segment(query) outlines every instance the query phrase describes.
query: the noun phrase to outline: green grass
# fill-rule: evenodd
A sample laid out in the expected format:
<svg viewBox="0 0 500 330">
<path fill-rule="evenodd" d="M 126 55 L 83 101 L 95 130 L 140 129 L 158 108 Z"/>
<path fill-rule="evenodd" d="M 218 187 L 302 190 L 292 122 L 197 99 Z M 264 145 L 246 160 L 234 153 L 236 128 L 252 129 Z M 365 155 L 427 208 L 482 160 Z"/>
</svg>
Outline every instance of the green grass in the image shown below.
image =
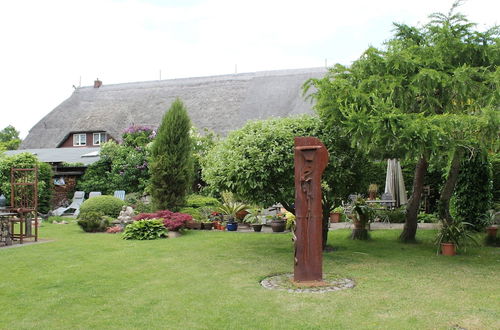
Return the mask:
<svg viewBox="0 0 500 330">
<path fill-rule="evenodd" d="M 293 249 L 290 234 L 212 232 L 196 231 L 179 238 L 153 241 L 124 241 L 119 235 L 83 233 L 75 224 L 65 225 L 46 224 L 41 230 L 42 237 L 54 242 L 9 249 L 0 249 L 1 272 L 0 291 L 0 328 L 17 329 L 35 328 L 40 329 L 113 329 L 136 328 L 159 329 L 355 329 L 372 328 L 395 329 L 449 329 L 455 327 L 474 329 L 500 328 L 500 249 L 491 247 L 471 248 L 465 254 L 454 257 L 437 256 L 432 242 L 435 231 L 419 231 L 420 244 L 404 245 L 396 242 L 399 230 L 375 231 L 371 233 L 373 240 L 368 242 L 347 240 L 348 230 L 332 231 L 329 239 L 337 250 L 324 255 L 324 272 L 354 279 L 358 283 L 354 289 L 321 294 L 272 291 L 260 287 L 259 281 L 268 275 L 292 272 Z"/>
</svg>

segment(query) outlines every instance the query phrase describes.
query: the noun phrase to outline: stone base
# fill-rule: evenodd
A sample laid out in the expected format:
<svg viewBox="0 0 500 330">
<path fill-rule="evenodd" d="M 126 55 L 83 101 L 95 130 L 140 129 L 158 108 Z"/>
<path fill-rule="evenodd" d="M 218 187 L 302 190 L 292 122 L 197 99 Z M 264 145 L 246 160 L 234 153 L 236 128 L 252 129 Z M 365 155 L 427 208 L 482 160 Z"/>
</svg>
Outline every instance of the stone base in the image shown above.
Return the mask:
<svg viewBox="0 0 500 330">
<path fill-rule="evenodd" d="M 292 293 L 323 293 L 337 291 L 347 289 L 355 288 L 355 283 L 353 280 L 345 278 L 331 278 L 326 277 L 321 281 L 297 282 L 293 281 L 293 274 L 282 274 L 269 277 L 260 282 L 265 289 L 286 291 Z"/>
</svg>

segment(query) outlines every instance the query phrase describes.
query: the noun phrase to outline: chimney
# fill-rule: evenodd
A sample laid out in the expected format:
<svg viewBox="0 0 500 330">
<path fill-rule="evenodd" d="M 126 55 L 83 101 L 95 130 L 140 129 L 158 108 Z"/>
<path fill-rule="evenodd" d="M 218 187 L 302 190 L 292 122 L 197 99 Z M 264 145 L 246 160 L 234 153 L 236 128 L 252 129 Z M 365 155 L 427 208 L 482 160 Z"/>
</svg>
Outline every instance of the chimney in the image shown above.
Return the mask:
<svg viewBox="0 0 500 330">
<path fill-rule="evenodd" d="M 101 81 L 97 78 L 94 82 L 94 88 L 98 88 L 102 86 L 102 81 Z"/>
</svg>

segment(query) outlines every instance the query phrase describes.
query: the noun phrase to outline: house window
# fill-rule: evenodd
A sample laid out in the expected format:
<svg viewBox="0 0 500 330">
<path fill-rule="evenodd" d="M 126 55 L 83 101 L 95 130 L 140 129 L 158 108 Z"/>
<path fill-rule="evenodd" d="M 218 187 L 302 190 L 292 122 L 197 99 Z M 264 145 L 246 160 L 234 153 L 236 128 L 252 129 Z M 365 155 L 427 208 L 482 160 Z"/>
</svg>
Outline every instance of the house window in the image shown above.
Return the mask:
<svg viewBox="0 0 500 330">
<path fill-rule="evenodd" d="M 84 133 L 82 134 L 73 134 L 73 146 L 85 146 L 86 144 L 86 134 Z"/>
<path fill-rule="evenodd" d="M 100 145 L 105 142 L 106 142 L 106 133 L 93 133 L 93 145 Z"/>
</svg>

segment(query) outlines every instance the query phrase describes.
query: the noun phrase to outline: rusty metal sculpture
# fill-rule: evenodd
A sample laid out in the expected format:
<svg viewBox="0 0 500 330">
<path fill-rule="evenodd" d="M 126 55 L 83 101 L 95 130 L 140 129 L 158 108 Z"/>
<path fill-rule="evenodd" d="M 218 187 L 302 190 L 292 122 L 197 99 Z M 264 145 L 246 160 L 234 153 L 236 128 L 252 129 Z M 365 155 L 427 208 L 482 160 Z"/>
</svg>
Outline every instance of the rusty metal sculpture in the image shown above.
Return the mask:
<svg viewBox="0 0 500 330">
<path fill-rule="evenodd" d="M 295 249 L 294 282 L 304 285 L 313 285 L 322 283 L 322 214 L 321 176 L 328 163 L 328 152 L 326 148 L 319 139 L 312 137 L 295 137 L 295 204 L 296 226 L 294 235 Z"/>
<path fill-rule="evenodd" d="M 36 242 L 38 239 L 38 215 L 37 211 L 38 205 L 38 168 L 11 168 L 11 204 L 10 208 L 11 212 L 17 213 L 17 217 L 10 219 L 11 225 L 11 237 L 18 240 L 22 245 L 25 238 L 34 238 Z M 19 223 L 19 232 L 15 232 L 15 224 Z M 34 233 L 31 231 L 34 225 Z"/>
</svg>

